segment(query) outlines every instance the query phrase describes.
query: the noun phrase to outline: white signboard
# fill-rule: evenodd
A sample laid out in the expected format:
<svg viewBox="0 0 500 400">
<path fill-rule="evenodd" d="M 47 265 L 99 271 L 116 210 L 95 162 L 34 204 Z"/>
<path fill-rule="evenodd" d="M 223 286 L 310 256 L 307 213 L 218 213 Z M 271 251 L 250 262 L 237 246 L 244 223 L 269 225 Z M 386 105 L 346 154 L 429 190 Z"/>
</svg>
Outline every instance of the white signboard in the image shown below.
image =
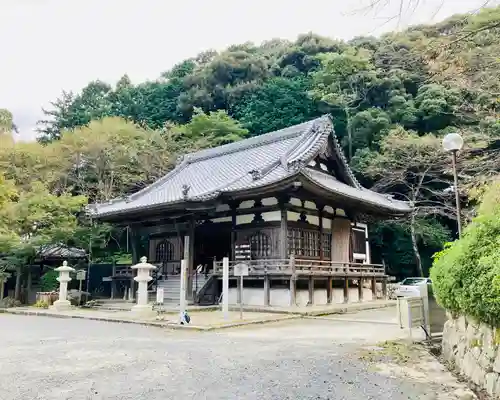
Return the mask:
<svg viewBox="0 0 500 400">
<path fill-rule="evenodd" d="M 403 298 L 398 298 L 398 318 L 401 328 L 409 329 L 422 326 L 425 324 L 424 308 L 423 299 L 419 297 L 407 297 Z"/>
<path fill-rule="evenodd" d="M 76 280 L 78 280 L 82 281 L 86 279 L 86 271 L 84 270 L 78 270 L 76 274 Z"/>
<path fill-rule="evenodd" d="M 236 276 L 241 276 L 239 277 L 248 276 L 249 274 L 249 268 L 247 264 L 240 263 L 235 265 L 233 275 Z"/>
<path fill-rule="evenodd" d="M 156 302 L 159 304 L 163 304 L 164 300 L 164 288 L 157 288 L 156 297 Z"/>
</svg>

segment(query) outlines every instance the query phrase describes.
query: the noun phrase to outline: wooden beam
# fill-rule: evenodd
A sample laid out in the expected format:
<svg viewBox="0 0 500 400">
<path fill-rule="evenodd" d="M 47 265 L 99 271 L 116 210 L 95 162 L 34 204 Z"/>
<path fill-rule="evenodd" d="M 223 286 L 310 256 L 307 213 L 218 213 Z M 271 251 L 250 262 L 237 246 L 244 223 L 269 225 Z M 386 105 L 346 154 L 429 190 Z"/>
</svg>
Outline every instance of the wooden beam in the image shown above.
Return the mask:
<svg viewBox="0 0 500 400">
<path fill-rule="evenodd" d="M 372 277 L 371 280 L 372 299 L 372 300 L 376 300 L 377 299 L 376 286 L 376 277 Z"/>
<path fill-rule="evenodd" d="M 323 236 L 324 230 L 323 221 L 324 207 L 320 206 L 318 212 L 319 210 L 319 233 L 320 231 L 319 237 L 319 252 L 320 260 L 324 260 L 324 245 Z"/>
<path fill-rule="evenodd" d="M 230 258 L 233 262 L 235 260 L 235 256 L 236 234 L 236 226 L 237 214 L 236 212 L 239 205 L 239 202 L 234 202 L 230 204 L 231 209 L 230 214 L 231 212 L 231 251 Z"/>
<path fill-rule="evenodd" d="M 288 222 L 287 211 L 285 207 L 286 204 L 283 198 L 279 203 L 280 208 L 281 212 L 280 241 L 280 246 L 279 253 L 281 259 L 286 259 L 288 256 Z"/>
</svg>

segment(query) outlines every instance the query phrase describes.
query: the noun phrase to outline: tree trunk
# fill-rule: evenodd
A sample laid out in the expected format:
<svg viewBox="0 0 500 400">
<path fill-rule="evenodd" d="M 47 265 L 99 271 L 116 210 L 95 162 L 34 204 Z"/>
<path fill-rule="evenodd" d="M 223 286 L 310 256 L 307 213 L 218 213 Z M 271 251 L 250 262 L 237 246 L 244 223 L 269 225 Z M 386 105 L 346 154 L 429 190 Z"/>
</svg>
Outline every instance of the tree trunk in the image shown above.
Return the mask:
<svg viewBox="0 0 500 400">
<path fill-rule="evenodd" d="M 27 282 L 26 289 L 26 296 L 25 300 L 26 304 L 30 305 L 30 294 L 32 290 L 32 272 L 30 267 L 28 270 Z"/>
<path fill-rule="evenodd" d="M 1 301 L 4 297 L 4 293 L 5 283 L 7 281 L 0 279 L 0 299 Z"/>
<path fill-rule="evenodd" d="M 14 297 L 16 300 L 20 300 L 21 285 L 22 269 L 21 267 L 16 267 L 16 279 L 15 288 Z"/>
<path fill-rule="evenodd" d="M 414 253 L 417 266 L 417 271 L 419 275 L 419 276 L 423 277 L 424 276 L 422 267 L 422 263 L 421 258 L 418 247 L 416 235 L 415 230 L 415 216 L 416 215 L 412 214 L 410 228 L 411 226 L 411 235 L 412 245 Z"/>
</svg>

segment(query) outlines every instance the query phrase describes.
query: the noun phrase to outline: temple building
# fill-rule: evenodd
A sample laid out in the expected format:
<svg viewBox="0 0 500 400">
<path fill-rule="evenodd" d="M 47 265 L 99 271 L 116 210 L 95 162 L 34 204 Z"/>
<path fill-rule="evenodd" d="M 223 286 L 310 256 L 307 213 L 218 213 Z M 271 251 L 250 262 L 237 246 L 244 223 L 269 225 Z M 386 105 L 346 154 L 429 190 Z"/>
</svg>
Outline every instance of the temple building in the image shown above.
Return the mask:
<svg viewBox="0 0 500 400">
<path fill-rule="evenodd" d="M 194 303 L 205 304 L 217 303 L 221 292 L 221 267 L 223 257 L 230 257 L 230 268 L 241 261 L 250 265 L 250 276 L 245 279 L 245 285 L 262 294 L 256 302 L 265 305 L 297 304 L 298 291 L 304 290 L 308 304 L 334 302 L 333 288 L 340 288 L 342 295 L 340 301 L 349 301 L 349 287 L 358 287 L 358 301 L 363 297 L 363 281 L 369 281 L 374 297 L 376 282 L 384 283 L 387 277 L 383 266 L 371 263 L 367 224 L 375 219 L 402 218 L 412 211 L 409 204 L 362 187 L 351 170 L 335 135 L 331 118 L 327 115 L 308 122 L 237 142 L 185 155 L 171 172 L 144 189 L 127 197 L 91 206 L 95 219 L 130 227 L 134 263 L 145 254 L 149 262 L 158 266 L 154 284 L 164 286 L 166 299 L 178 301 L 178 277 L 181 259 L 188 260 L 188 299 Z M 318 287 L 325 292 L 324 300 L 314 299 Z"/>
</svg>

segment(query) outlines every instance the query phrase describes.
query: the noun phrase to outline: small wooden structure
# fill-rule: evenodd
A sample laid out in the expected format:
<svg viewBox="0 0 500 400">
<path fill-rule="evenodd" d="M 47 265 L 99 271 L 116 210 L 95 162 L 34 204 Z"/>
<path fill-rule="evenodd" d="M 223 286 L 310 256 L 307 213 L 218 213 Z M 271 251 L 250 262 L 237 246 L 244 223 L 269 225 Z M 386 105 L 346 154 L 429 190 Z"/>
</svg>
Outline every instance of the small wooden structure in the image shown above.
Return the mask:
<svg viewBox="0 0 500 400">
<path fill-rule="evenodd" d="M 176 168 L 153 184 L 128 197 L 90 206 L 89 210 L 96 219 L 128 226 L 131 230 L 133 262 L 138 262 L 139 256 L 147 255 L 150 262 L 158 267 L 158 275 L 162 280 L 179 273 L 180 259 L 185 258 L 188 264 L 187 298 L 198 302 L 203 296 L 204 288 L 200 289 L 198 298 L 193 297 L 193 281 L 196 271 L 195 266 L 202 265 L 213 276 L 204 284 L 218 290 L 222 257 L 228 256 L 235 265 L 237 245 L 247 245 L 251 268 L 249 279 L 264 281 L 263 291 L 270 290 L 274 281 L 289 281 L 292 293 L 298 281 L 307 280 L 312 304 L 315 281 L 327 286 L 329 302 L 334 281 L 342 281 L 345 288 L 354 280 L 371 279 L 374 288 L 376 281 L 385 282 L 386 277 L 383 266 L 371 264 L 367 225 L 371 220 L 403 217 L 412 211 L 407 203 L 363 188 L 349 167 L 334 132 L 331 116 L 325 116 L 308 122 L 238 142 L 186 155 L 181 159 Z"/>
</svg>

